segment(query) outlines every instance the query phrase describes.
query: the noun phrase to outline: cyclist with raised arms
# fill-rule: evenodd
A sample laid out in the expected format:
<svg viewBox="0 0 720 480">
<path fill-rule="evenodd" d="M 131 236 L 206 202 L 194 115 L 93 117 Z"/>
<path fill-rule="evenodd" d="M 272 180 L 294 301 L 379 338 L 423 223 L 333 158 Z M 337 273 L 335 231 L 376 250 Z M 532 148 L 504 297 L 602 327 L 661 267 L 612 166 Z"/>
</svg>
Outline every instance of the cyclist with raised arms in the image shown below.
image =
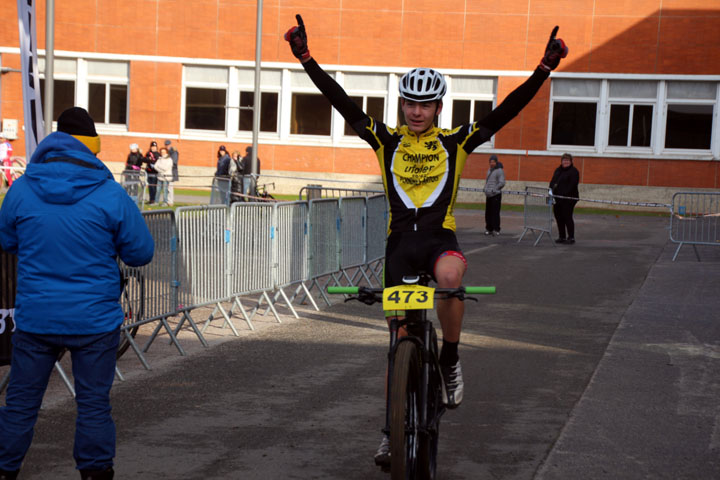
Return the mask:
<svg viewBox="0 0 720 480">
<path fill-rule="evenodd" d="M 406 125 L 393 128 L 367 115 L 319 65 L 310 55 L 305 28 L 301 16 L 296 14 L 297 24 L 284 35 L 294 56 L 300 60 L 305 70 L 317 87 L 361 138 L 368 142 L 378 157 L 390 213 L 384 273 L 385 288 L 402 284 L 402 277 L 421 271 L 431 273 L 440 288 L 458 288 L 468 265 L 456 239 L 454 209 L 461 175 L 467 158 L 474 149 L 489 139 L 525 107 L 568 51 L 563 41 L 555 38 L 558 28 L 554 28 L 540 63 L 528 80 L 509 94 L 506 99 L 484 118 L 450 129 L 442 129 L 434 126 L 434 120 L 442 111 L 446 85 L 443 75 L 431 68 L 415 68 L 404 75 L 399 81 L 399 94 Z M 463 302 L 457 299 L 438 301 L 437 312 L 443 333 L 443 342 L 439 360 L 445 385 L 443 399 L 448 408 L 455 408 L 462 402 L 464 386 L 458 348 L 464 310 Z M 376 465 L 387 466 L 390 461 L 389 438 L 384 436 L 375 458 Z M 387 317 L 397 316 L 399 312 L 386 312 Z"/>
</svg>

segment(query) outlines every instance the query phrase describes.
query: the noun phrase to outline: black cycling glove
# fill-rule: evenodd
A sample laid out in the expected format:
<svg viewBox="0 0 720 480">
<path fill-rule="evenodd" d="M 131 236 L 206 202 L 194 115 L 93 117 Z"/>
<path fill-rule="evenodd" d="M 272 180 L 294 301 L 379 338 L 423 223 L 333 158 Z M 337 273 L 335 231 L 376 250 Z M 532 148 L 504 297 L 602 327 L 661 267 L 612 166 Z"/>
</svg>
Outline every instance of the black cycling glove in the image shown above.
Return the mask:
<svg viewBox="0 0 720 480">
<path fill-rule="evenodd" d="M 304 23 L 301 16 L 297 13 L 296 17 L 298 25 L 291 28 L 284 34 L 284 39 L 289 42 L 293 55 L 300 60 L 304 60 L 309 59 L 310 55 L 307 43 L 307 37 Z"/>
<path fill-rule="evenodd" d="M 550 36 L 544 56 L 541 60 L 539 67 L 544 71 L 549 72 L 555 69 L 559 64 L 561 58 L 565 58 L 567 55 L 569 50 L 562 39 L 556 39 L 555 37 L 560 27 L 555 26 Z"/>
</svg>

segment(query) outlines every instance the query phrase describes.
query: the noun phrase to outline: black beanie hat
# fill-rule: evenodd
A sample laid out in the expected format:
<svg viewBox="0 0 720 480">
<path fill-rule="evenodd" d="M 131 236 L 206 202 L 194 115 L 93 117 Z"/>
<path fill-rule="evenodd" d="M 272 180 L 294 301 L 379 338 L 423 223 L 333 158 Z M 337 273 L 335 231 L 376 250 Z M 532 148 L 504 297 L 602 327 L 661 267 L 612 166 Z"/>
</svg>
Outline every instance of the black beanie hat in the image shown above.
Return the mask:
<svg viewBox="0 0 720 480">
<path fill-rule="evenodd" d="M 57 130 L 71 135 L 84 144 L 95 154 L 100 153 L 100 139 L 96 131 L 94 122 L 86 110 L 80 107 L 72 107 L 62 112 L 57 121 Z"/>
</svg>

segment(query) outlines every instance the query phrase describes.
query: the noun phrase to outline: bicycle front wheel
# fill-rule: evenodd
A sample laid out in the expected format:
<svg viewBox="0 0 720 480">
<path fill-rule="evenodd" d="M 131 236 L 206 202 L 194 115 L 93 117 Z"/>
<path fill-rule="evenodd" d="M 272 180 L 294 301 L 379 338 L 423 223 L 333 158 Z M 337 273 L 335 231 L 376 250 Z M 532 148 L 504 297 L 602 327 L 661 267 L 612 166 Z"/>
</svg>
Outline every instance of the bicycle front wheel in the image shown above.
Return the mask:
<svg viewBox="0 0 720 480">
<path fill-rule="evenodd" d="M 390 442 L 391 450 L 391 479 L 396 480 L 414 479 L 418 477 L 418 463 L 420 443 L 419 421 L 420 395 L 419 389 L 420 369 L 420 361 L 417 347 L 412 341 L 404 341 L 399 344 L 396 351 L 391 386 Z"/>
</svg>

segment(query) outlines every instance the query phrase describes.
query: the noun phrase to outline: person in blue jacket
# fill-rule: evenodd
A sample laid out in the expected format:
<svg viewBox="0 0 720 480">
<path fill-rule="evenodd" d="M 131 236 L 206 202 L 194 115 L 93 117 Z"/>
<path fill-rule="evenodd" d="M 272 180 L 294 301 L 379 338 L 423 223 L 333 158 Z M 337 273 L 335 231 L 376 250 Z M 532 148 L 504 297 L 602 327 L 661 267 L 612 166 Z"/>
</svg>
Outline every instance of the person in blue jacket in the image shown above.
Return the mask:
<svg viewBox="0 0 720 480">
<path fill-rule="evenodd" d="M 18 255 L 16 307 L 10 380 L 6 395 L 6 406 L 0 409 L 0 479 L 15 479 L 33 437 L 34 427 L 51 372 L 61 349 L 66 348 L 71 352 L 77 404 L 77 418 L 73 455 L 82 479 L 112 479 L 116 440 L 109 395 L 115 374 L 116 354 L 124 315 L 119 300 L 123 288 L 118 256 L 126 265 L 139 266 L 150 263 L 154 252 L 154 241 L 138 208 L 96 155 L 101 149 L 93 120 L 83 108 L 73 107 L 63 112 L 57 120 L 58 131 L 47 136 L 38 146 L 22 176 L 9 189 L 0 210 L 0 243 L 4 250 Z"/>
</svg>

